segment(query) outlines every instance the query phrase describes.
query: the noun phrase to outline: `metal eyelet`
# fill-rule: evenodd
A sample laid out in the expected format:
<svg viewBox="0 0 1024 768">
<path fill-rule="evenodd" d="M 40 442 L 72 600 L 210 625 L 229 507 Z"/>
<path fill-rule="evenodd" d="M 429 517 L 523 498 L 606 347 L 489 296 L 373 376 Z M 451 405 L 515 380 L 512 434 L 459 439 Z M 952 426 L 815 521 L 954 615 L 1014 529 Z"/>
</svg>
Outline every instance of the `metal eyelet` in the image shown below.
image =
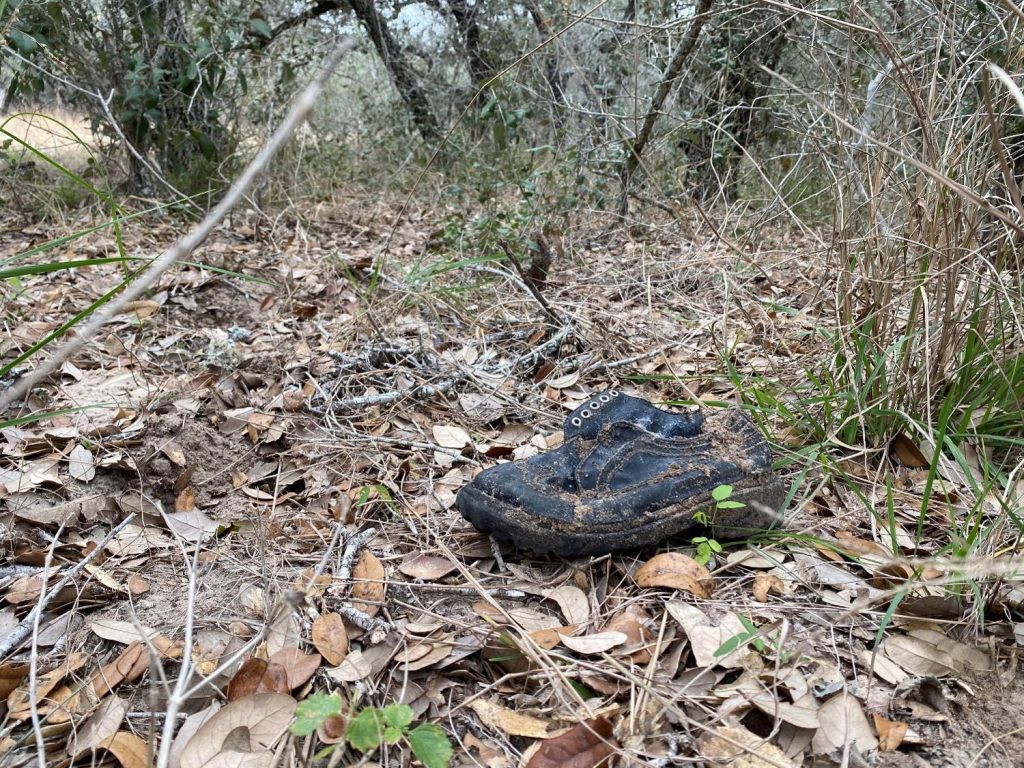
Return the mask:
<svg viewBox="0 0 1024 768">
<path fill-rule="evenodd" d="M 620 394 L 618 390 L 609 390 L 609 395 L 613 397 L 617 397 Z"/>
<path fill-rule="evenodd" d="M 589 408 L 592 410 L 596 410 L 600 408 L 601 407 L 601 403 L 597 401 L 595 401 L 590 403 Z"/>
<path fill-rule="evenodd" d="M 603 403 L 605 403 L 609 402 L 611 398 L 607 395 L 606 394 L 602 394 L 598 399 Z"/>
<path fill-rule="evenodd" d="M 585 419 L 590 417 L 591 413 L 587 410 L 583 410 L 580 415 L 581 415 L 581 417 Z"/>
<path fill-rule="evenodd" d="M 571 420 L 571 425 L 579 427 L 582 423 L 582 421 L 577 417 L 573 417 Z"/>
</svg>

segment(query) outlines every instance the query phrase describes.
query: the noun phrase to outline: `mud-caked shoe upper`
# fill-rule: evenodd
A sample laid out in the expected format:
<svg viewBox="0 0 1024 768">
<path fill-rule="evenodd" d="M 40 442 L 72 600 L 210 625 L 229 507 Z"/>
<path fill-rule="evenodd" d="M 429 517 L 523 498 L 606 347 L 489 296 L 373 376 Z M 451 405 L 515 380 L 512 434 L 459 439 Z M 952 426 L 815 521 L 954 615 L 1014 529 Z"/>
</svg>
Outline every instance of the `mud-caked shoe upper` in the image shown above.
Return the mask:
<svg viewBox="0 0 1024 768">
<path fill-rule="evenodd" d="M 668 438 L 698 435 L 704 422 L 704 415 L 699 411 L 675 413 L 658 408 L 645 400 L 627 395 L 615 389 L 610 389 L 592 396 L 587 402 L 570 412 L 565 420 L 563 432 L 567 440 L 578 436 L 588 439 L 595 439 L 603 428 L 617 422 L 627 423 L 658 436 Z"/>
<path fill-rule="evenodd" d="M 771 473 L 771 451 L 757 427 L 737 409 L 709 415 L 699 435 L 666 438 L 628 422 L 616 421 L 605 425 L 592 440 L 579 434 L 570 436 L 560 448 L 529 459 L 498 465 L 483 472 L 457 494 L 457 505 L 464 516 L 480 529 L 525 548 L 565 555 L 595 554 L 643 546 L 700 525 L 694 515 L 704 511 L 716 538 L 741 537 L 774 524 L 785 496 L 783 484 Z M 719 485 L 733 485 L 732 499 L 741 506 L 718 510 L 711 493 Z"/>
</svg>

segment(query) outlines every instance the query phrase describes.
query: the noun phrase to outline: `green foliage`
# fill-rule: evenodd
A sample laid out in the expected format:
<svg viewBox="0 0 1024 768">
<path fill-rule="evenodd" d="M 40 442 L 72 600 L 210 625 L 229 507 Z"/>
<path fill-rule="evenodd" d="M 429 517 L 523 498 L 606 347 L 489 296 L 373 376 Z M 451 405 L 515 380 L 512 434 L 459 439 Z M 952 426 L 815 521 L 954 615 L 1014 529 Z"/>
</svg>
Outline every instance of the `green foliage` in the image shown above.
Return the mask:
<svg viewBox="0 0 1024 768">
<path fill-rule="evenodd" d="M 143 179 L 143 167 L 135 155 L 154 156 L 158 167 L 179 187 L 188 193 L 207 190 L 213 174 L 236 147 L 232 121 L 239 99 L 248 92 L 247 70 L 253 65 L 252 52 L 271 34 L 258 3 L 157 3 L 129 0 L 100 5 L 84 1 L 21 3 L 6 36 L 7 46 L 40 68 L 29 66 L 12 56 L 6 62 L 13 73 L 10 88 L 12 96 L 40 97 L 53 87 L 45 72 L 57 71 L 93 97 L 76 90 L 65 95 L 91 116 L 94 129 L 116 143 L 127 137 L 136 150 L 128 156 L 136 184 L 151 185 L 152 179 Z M 110 125 L 107 109 L 100 101 L 110 95 L 108 110 L 117 125 Z"/>
<path fill-rule="evenodd" d="M 702 536 L 692 538 L 692 542 L 696 547 L 696 553 L 694 558 L 700 565 L 706 565 L 714 554 L 722 553 L 723 549 L 720 543 L 715 539 Z"/>
<path fill-rule="evenodd" d="M 405 740 L 418 760 L 429 768 L 447 768 L 454 753 L 450 742 L 443 729 L 434 724 L 424 723 L 412 728 L 415 713 L 407 704 L 390 704 L 382 708 L 364 707 L 349 720 L 345 735 L 346 740 L 351 747 L 365 754 L 383 745 L 392 746 Z M 314 693 L 298 705 L 291 731 L 298 736 L 307 736 L 313 733 L 331 717 L 345 714 L 347 708 L 338 694 Z"/>
<path fill-rule="evenodd" d="M 340 695 L 318 692 L 313 694 L 297 705 L 295 712 L 295 721 L 291 727 L 292 733 L 298 736 L 307 736 L 313 733 L 331 717 L 342 714 L 342 700 Z"/>
</svg>

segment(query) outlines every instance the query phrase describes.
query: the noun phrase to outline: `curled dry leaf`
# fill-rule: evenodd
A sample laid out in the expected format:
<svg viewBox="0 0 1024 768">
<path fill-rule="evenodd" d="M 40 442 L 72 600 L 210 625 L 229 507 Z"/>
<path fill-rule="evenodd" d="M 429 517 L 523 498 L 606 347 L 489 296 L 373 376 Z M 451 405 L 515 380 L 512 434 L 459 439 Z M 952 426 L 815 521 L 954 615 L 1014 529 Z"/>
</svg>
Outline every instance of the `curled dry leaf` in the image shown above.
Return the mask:
<svg viewBox="0 0 1024 768">
<path fill-rule="evenodd" d="M 526 768 L 606 768 L 611 765 L 619 745 L 614 741 L 612 724 L 606 717 L 599 717 L 578 724 L 560 735 L 540 743 L 526 763 Z"/>
<path fill-rule="evenodd" d="M 182 751 L 180 768 L 226 768 L 243 765 L 247 768 L 261 768 L 273 762 L 272 746 L 285 732 L 290 724 L 297 704 L 290 696 L 278 693 L 269 693 L 251 696 L 228 704 L 207 720 L 198 730 Z"/>
<path fill-rule="evenodd" d="M 666 587 L 686 591 L 702 599 L 709 599 L 713 588 L 713 580 L 708 569 L 692 558 L 677 552 L 657 554 L 638 569 L 634 577 L 639 587 Z"/>
<path fill-rule="evenodd" d="M 895 721 L 891 721 L 875 713 L 873 717 L 876 731 L 878 735 L 880 751 L 895 751 L 903 742 L 909 727 L 907 723 Z"/>
<path fill-rule="evenodd" d="M 70 452 L 68 459 L 68 469 L 71 477 L 82 482 L 90 482 L 95 476 L 95 461 L 92 452 L 79 443 Z"/>
<path fill-rule="evenodd" d="M 784 593 L 784 585 L 782 581 L 778 576 L 768 573 L 760 572 L 755 575 L 754 585 L 752 590 L 754 599 L 758 602 L 763 603 L 767 602 L 769 593 L 773 593 L 782 596 Z"/>
<path fill-rule="evenodd" d="M 468 704 L 479 717 L 484 725 L 494 730 L 498 730 L 510 735 L 541 739 L 547 738 L 551 723 L 509 709 L 493 701 L 484 699 L 477 699 Z"/>
<path fill-rule="evenodd" d="M 457 565 L 450 560 L 437 556 L 418 553 L 406 557 L 398 567 L 399 572 L 411 577 L 428 581 L 433 581 L 444 577 L 456 569 Z"/>
<path fill-rule="evenodd" d="M 343 620 L 339 614 L 331 612 L 320 616 L 314 621 L 312 629 L 312 641 L 314 645 L 330 665 L 337 666 L 343 661 L 348 652 L 349 644 L 347 633 Z"/>
<path fill-rule="evenodd" d="M 626 644 L 620 651 L 628 652 L 629 657 L 634 663 L 644 664 L 650 661 L 651 655 L 649 647 L 654 638 L 653 634 L 644 623 L 650 619 L 649 615 L 637 605 L 629 605 L 621 612 L 616 615 L 602 628 L 602 632 L 616 631 L 625 634 L 627 638 Z"/>
<path fill-rule="evenodd" d="M 29 664 L 4 663 L 0 665 L 0 699 L 5 699 L 27 679 L 29 672 Z"/>
<path fill-rule="evenodd" d="M 352 578 L 353 584 L 351 592 L 354 607 L 372 616 L 379 612 L 386 595 L 385 570 L 377 557 L 368 550 L 364 550 L 352 571 Z"/>
</svg>

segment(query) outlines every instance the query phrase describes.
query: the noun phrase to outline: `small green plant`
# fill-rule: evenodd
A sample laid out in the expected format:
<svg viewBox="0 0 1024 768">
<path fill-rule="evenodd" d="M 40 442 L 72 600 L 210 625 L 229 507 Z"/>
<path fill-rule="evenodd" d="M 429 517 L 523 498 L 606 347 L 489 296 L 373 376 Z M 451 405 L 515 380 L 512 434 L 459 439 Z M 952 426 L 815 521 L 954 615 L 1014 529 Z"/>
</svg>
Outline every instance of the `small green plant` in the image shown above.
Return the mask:
<svg viewBox="0 0 1024 768">
<path fill-rule="evenodd" d="M 792 659 L 793 653 L 780 648 L 776 637 L 766 637 L 766 631 L 772 628 L 759 628 L 752 620 L 745 616 L 737 614 L 737 618 L 744 627 L 743 631 L 725 640 L 722 644 L 714 653 L 715 658 L 721 658 L 730 654 L 748 643 L 762 656 L 766 656 L 770 652 L 774 652 L 782 664 L 787 664 Z"/>
<path fill-rule="evenodd" d="M 439 726 L 425 722 L 411 728 L 414 717 L 412 708 L 404 704 L 391 704 L 383 708 L 365 707 L 356 712 L 348 708 L 338 694 L 315 693 L 298 705 L 291 730 L 294 735 L 307 736 L 313 733 L 331 717 L 351 715 L 345 733 L 346 741 L 359 752 L 368 753 L 382 744 L 389 746 L 406 741 L 417 759 L 428 768 L 448 768 L 454 750 L 447 736 Z M 331 746 L 321 752 L 318 758 L 328 755 L 335 748 Z"/>
<path fill-rule="evenodd" d="M 720 543 L 715 539 L 702 536 L 692 538 L 692 542 L 696 547 L 695 560 L 702 565 L 706 565 L 710 560 L 713 554 L 721 553 L 723 549 Z"/>
<path fill-rule="evenodd" d="M 747 506 L 742 502 L 731 499 L 733 492 L 733 487 L 727 484 L 723 484 L 715 487 L 712 491 L 712 496 L 716 503 L 716 510 L 731 509 L 737 509 Z"/>
</svg>

